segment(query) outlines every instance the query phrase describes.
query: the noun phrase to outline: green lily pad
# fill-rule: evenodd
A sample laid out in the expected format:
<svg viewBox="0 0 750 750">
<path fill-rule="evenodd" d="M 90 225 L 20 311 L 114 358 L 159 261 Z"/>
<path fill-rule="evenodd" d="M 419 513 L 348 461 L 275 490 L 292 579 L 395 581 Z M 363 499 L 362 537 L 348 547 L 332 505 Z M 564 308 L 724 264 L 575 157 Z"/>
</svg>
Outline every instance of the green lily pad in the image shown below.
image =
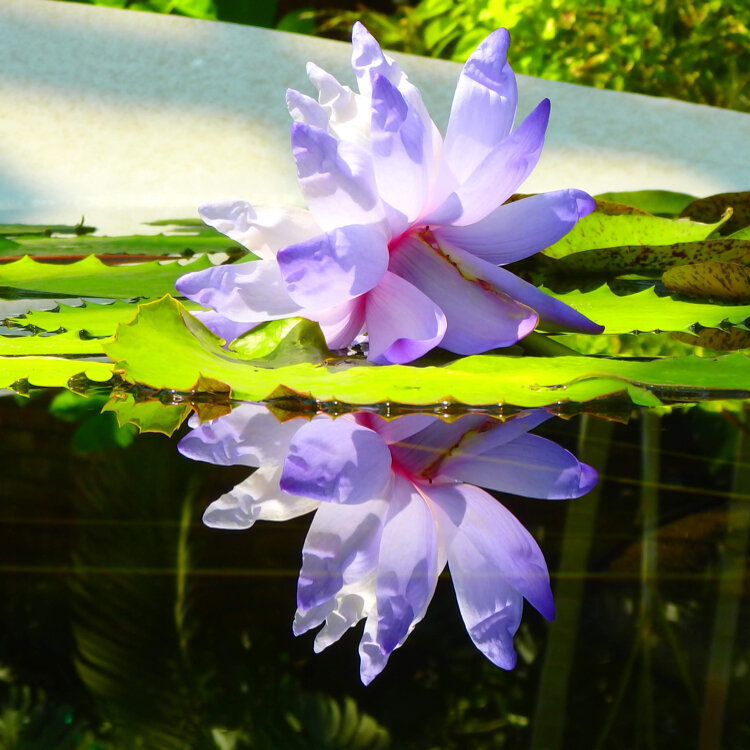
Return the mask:
<svg viewBox="0 0 750 750">
<path fill-rule="evenodd" d="M 614 192 L 603 193 L 594 197 L 599 201 L 615 202 L 637 208 L 653 215 L 670 217 L 678 215 L 688 205 L 697 199 L 694 196 L 678 192 L 655 190 L 642 190 L 640 191 Z"/>
<path fill-rule="evenodd" d="M 54 335 L 28 335 L 0 336 L 0 356 L 22 356 L 37 355 L 68 356 L 103 355 L 101 339 L 91 339 L 81 338 L 76 332 L 67 332 Z"/>
<path fill-rule="evenodd" d="M 245 359 L 257 362 L 263 366 L 271 366 L 275 367 L 306 362 L 319 363 L 331 355 L 318 324 L 301 318 L 289 318 L 262 324 L 233 342 L 229 348 Z"/>
<path fill-rule="evenodd" d="M 31 327 L 47 332 L 65 331 L 83 337 L 108 337 L 114 335 L 118 323 L 131 321 L 137 313 L 137 305 L 119 300 L 109 304 L 85 303 L 79 306 L 70 306 L 62 304 L 53 310 L 45 311 L 29 311 L 24 314 L 10 318 L 9 322 L 18 326 Z M 185 306 L 191 310 L 201 309 L 198 305 L 186 301 Z"/>
<path fill-rule="evenodd" d="M 117 299 L 125 299 L 149 297 L 156 298 L 173 291 L 175 280 L 187 272 L 202 270 L 212 265 L 206 255 L 184 265 L 176 262 L 161 263 L 156 261 L 127 265 L 108 266 L 93 255 L 70 264 L 56 264 L 39 262 L 28 257 L 0 266 L 0 297 L 15 299 L 26 297 L 87 297 Z"/>
<path fill-rule="evenodd" d="M 693 298 L 726 303 L 750 303 L 750 269 L 738 263 L 715 261 L 697 263 L 677 266 L 669 269 L 662 275 L 662 281 L 666 288 L 673 292 Z"/>
<path fill-rule="evenodd" d="M 587 292 L 574 291 L 564 294 L 557 294 L 544 289 L 546 293 L 564 302 L 606 328 L 604 334 L 659 331 L 688 331 L 695 323 L 705 327 L 716 328 L 727 323 L 734 325 L 744 324 L 750 317 L 750 305 L 722 305 L 685 301 L 659 296 L 652 287 L 626 296 L 617 296 L 606 284 Z"/>
<path fill-rule="evenodd" d="M 681 216 L 704 222 L 713 222 L 718 220 L 728 208 L 732 209 L 732 216 L 721 228 L 721 234 L 730 234 L 750 225 L 750 191 L 718 194 L 695 200 L 686 206 L 681 212 Z"/>
<path fill-rule="evenodd" d="M 609 214 L 602 211 L 595 211 L 579 221 L 573 229 L 561 239 L 543 251 L 546 256 L 557 259 L 582 251 L 636 245 L 664 245 L 705 240 L 727 220 L 728 216 L 711 223 L 701 223 L 687 219 L 672 219 L 642 214 Z"/>
<path fill-rule="evenodd" d="M 4 244 L 0 249 L 1 255 L 55 255 L 84 256 L 92 254 L 103 255 L 121 254 L 126 255 L 179 255 L 203 253 L 234 252 L 244 252 L 244 249 L 232 240 L 212 230 L 211 234 L 143 235 L 108 237 L 90 236 L 62 237 L 14 236 L 13 245 Z"/>
<path fill-rule="evenodd" d="M 113 367 L 111 363 L 86 361 L 82 360 L 52 357 L 34 356 L 23 357 L 17 356 L 0 356 L 0 388 L 9 388 L 19 381 L 27 381 L 30 385 L 40 387 L 68 387 L 70 379 L 83 374 L 89 381 L 106 382 L 113 376 Z"/>
<path fill-rule="evenodd" d="M 352 404 L 392 402 L 419 405 L 437 404 L 444 401 L 478 405 L 505 404 L 527 407 L 545 406 L 570 401 L 583 402 L 626 392 L 635 404 L 656 405 L 663 399 L 670 401 L 690 401 L 699 398 L 750 397 L 750 368 L 747 356 L 735 354 L 719 358 L 686 357 L 648 361 L 635 361 L 578 357 L 518 357 L 483 355 L 463 358 L 441 367 L 390 366 L 365 368 L 348 361 L 339 366 L 304 363 L 269 369 L 256 366 L 221 348 L 221 340 L 196 321 L 178 301 L 168 297 L 143 306 L 134 322 L 119 326 L 115 340 L 104 345 L 124 380 L 157 388 L 192 392 L 201 378 L 227 384 L 234 398 L 262 401 L 281 389 L 321 401 L 339 401 Z"/>
</svg>

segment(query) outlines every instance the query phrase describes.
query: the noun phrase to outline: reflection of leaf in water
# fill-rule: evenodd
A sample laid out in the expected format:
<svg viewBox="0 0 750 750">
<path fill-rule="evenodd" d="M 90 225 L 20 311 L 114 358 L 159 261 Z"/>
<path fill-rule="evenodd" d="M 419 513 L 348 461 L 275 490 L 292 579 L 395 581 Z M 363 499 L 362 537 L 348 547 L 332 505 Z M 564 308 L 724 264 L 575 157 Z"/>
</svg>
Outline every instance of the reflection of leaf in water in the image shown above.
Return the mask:
<svg viewBox="0 0 750 750">
<path fill-rule="evenodd" d="M 185 481 L 168 468 L 174 461 L 165 460 L 165 452 L 143 438 L 127 452 L 93 464 L 82 480 L 78 506 L 80 522 L 73 553 L 75 573 L 70 580 L 77 671 L 95 700 L 102 717 L 114 725 L 119 747 L 140 746 L 159 749 L 200 747 L 201 735 L 195 677 L 185 656 L 185 647 L 190 642 L 189 591 L 184 583 L 189 564 L 188 539 L 190 496 L 186 496 Z"/>
<path fill-rule="evenodd" d="M 43 691 L 34 689 L 26 685 L 12 685 L 8 690 L 0 712 L 0 746 L 5 750 L 89 750 L 96 747 L 90 733 L 84 731 L 84 725 L 71 706 L 59 704 L 49 699 Z"/>
</svg>

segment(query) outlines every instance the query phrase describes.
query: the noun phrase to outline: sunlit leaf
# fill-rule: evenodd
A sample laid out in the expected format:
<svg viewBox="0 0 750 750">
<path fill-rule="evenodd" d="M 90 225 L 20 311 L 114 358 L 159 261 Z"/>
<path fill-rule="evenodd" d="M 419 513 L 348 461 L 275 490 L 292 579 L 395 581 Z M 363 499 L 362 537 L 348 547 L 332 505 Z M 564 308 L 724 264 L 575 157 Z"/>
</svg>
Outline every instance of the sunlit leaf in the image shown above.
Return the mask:
<svg viewBox="0 0 750 750">
<path fill-rule="evenodd" d="M 92 339 L 82 338 L 75 332 L 67 332 L 54 335 L 0 335 L 0 356 L 20 356 L 41 355 L 64 356 L 103 355 L 101 339 Z"/>
<path fill-rule="evenodd" d="M 73 237 L 14 237 L 13 241 L 17 247 L 2 246 L 2 255 L 77 255 L 84 256 L 92 254 L 105 255 L 117 254 L 132 255 L 154 255 L 229 252 L 239 252 L 243 249 L 235 242 L 212 230 L 211 233 L 164 235 L 143 235 L 108 237 L 89 236 Z"/>
<path fill-rule="evenodd" d="M 113 335 L 119 322 L 128 322 L 133 319 L 137 311 L 137 306 L 129 302 L 118 301 L 107 304 L 85 303 L 79 306 L 60 305 L 52 311 L 30 311 L 21 316 L 16 316 L 9 319 L 13 324 L 49 332 L 62 330 L 88 337 L 105 337 Z M 183 304 L 189 309 L 200 309 L 197 305 L 189 301 Z"/>
<path fill-rule="evenodd" d="M 667 289 L 689 297 L 719 302 L 750 303 L 750 269 L 738 263 L 715 261 L 697 263 L 677 266 L 669 269 L 662 274 L 662 281 Z"/>
<path fill-rule="evenodd" d="M 720 219 L 713 223 L 704 224 L 686 219 L 671 219 L 643 214 L 609 214 L 599 211 L 595 211 L 577 223 L 573 229 L 559 241 L 544 250 L 544 254 L 553 258 L 560 258 L 580 251 L 634 245 L 661 245 L 706 240 L 726 219 Z"/>
<path fill-rule="evenodd" d="M 318 400 L 360 404 L 390 402 L 424 405 L 453 401 L 469 404 L 509 404 L 532 407 L 571 401 L 583 402 L 626 391 L 636 404 L 658 404 L 658 398 L 693 401 L 699 391 L 703 399 L 750 393 L 750 365 L 745 355 L 729 355 L 719 358 L 688 357 L 648 361 L 634 361 L 577 357 L 515 357 L 486 355 L 463 358 L 441 367 L 388 366 L 382 367 L 360 367 L 349 361 L 340 366 L 303 363 L 267 370 L 236 358 L 219 346 L 221 341 L 192 317 L 177 301 L 169 298 L 144 305 L 134 323 L 119 326 L 116 340 L 104 346 L 124 379 L 164 389 L 190 392 L 201 375 L 230 385 L 233 397 L 261 401 L 280 386 Z"/>
<path fill-rule="evenodd" d="M 36 356 L 23 357 L 17 356 L 1 356 L 0 361 L 0 388 L 8 388 L 18 381 L 28 381 L 30 385 L 41 387 L 67 387 L 70 379 L 77 375 L 82 374 L 91 381 L 106 382 L 112 377 L 113 371 L 112 364 L 103 362 L 93 362 L 71 359 Z"/>
<path fill-rule="evenodd" d="M 750 316 L 750 305 L 719 305 L 678 300 L 667 296 L 661 297 L 651 288 L 625 296 L 618 296 L 604 285 L 594 290 L 587 292 L 574 291 L 564 294 L 555 294 L 546 290 L 551 295 L 570 305 L 604 327 L 607 334 L 626 333 L 637 331 L 680 331 L 687 330 L 696 323 L 702 326 L 714 328 L 725 322 L 736 325 L 744 323 Z"/>
<path fill-rule="evenodd" d="M 325 340 L 318 324 L 299 318 L 290 318 L 262 324 L 233 342 L 229 348 L 249 360 L 266 360 L 262 365 L 275 367 L 303 362 L 320 363 L 330 355 Z"/>
<path fill-rule="evenodd" d="M 17 299 L 30 296 L 63 297 L 87 297 L 117 299 L 128 299 L 141 297 L 158 297 L 173 290 L 175 280 L 185 273 L 200 270 L 211 266 L 209 259 L 203 256 L 187 264 L 150 262 L 128 265 L 108 266 L 92 255 L 70 264 L 55 264 L 38 262 L 28 257 L 0 266 L 0 297 Z"/>
</svg>

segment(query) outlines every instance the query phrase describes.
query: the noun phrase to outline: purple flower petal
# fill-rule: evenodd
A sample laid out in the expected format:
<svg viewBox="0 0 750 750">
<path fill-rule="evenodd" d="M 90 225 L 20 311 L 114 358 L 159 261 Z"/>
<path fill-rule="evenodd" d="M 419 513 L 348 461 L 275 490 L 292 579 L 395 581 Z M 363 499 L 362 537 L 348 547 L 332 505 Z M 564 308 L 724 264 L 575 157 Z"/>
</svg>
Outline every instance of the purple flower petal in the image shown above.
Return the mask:
<svg viewBox="0 0 750 750">
<path fill-rule="evenodd" d="M 358 109 L 354 93 L 349 87 L 341 84 L 335 77 L 310 61 L 307 65 L 307 74 L 311 82 L 318 92 L 318 101 L 321 107 L 328 113 L 331 125 L 339 125 L 353 120 L 357 117 Z"/>
<path fill-rule="evenodd" d="M 530 174 L 537 162 L 542 150 L 550 109 L 549 100 L 544 99 L 511 134 L 497 145 L 456 190 L 454 199 L 449 198 L 446 203 L 423 220 L 426 225 L 441 224 L 469 225 L 477 222 L 487 216 L 510 197 Z"/>
<path fill-rule="evenodd" d="M 531 411 L 515 415 L 503 423 L 496 419 L 489 423 L 489 428 L 478 430 L 466 436 L 456 450 L 452 451 L 452 455 L 474 457 L 495 449 L 513 440 L 546 421 L 554 416 L 543 409 L 536 409 Z"/>
<path fill-rule="evenodd" d="M 445 254 L 467 274 L 488 283 L 492 287 L 534 310 L 539 316 L 539 327 L 549 331 L 563 330 L 590 333 L 601 333 L 604 329 L 571 307 L 559 301 L 505 269 L 493 265 L 461 249 L 442 248 Z"/>
<path fill-rule="evenodd" d="M 555 443 L 539 436 L 527 434 L 477 455 L 452 455 L 441 464 L 440 475 L 503 492 L 529 497 L 549 499 L 568 499 L 578 497 L 588 492 L 597 480 L 597 474 L 592 468 L 578 461 L 572 454 Z"/>
<path fill-rule="evenodd" d="M 414 110 L 410 108 L 397 88 L 385 77 L 378 74 L 373 78 L 372 102 L 371 146 L 376 183 L 381 198 L 392 211 L 388 211 L 389 223 L 393 236 L 402 233 L 422 212 L 432 181 L 434 167 L 431 138 L 431 133 L 426 130 L 423 122 Z"/>
<path fill-rule="evenodd" d="M 348 347 L 362 331 L 365 321 L 365 297 L 358 297 L 322 311 L 308 312 L 307 317 L 311 320 L 318 322 L 327 344 L 330 349 L 342 349 Z"/>
<path fill-rule="evenodd" d="M 390 477 L 391 457 L 386 444 L 378 434 L 344 417 L 334 420 L 326 416 L 321 415 L 299 429 L 291 441 L 285 463 L 280 487 L 286 492 L 328 502 L 343 503 L 362 503 L 378 497 L 385 487 Z"/>
<path fill-rule="evenodd" d="M 461 182 L 467 179 L 489 154 L 509 133 L 513 124 L 517 102 L 517 88 L 514 74 L 507 62 L 507 51 L 510 39 L 507 29 L 501 28 L 486 37 L 468 59 L 458 80 L 445 139 L 444 156 Z"/>
<path fill-rule="evenodd" d="M 400 364 L 412 361 L 438 345 L 442 339 L 446 328 L 445 316 L 437 305 L 411 283 L 388 271 L 378 285 L 367 294 L 366 323 L 369 340 L 369 359 L 378 364 Z"/>
<path fill-rule="evenodd" d="M 203 323 L 208 329 L 221 338 L 228 344 L 237 338 L 255 327 L 256 324 L 233 321 L 214 311 L 210 310 L 206 311 L 199 310 L 197 311 L 190 311 L 192 315 Z"/>
<path fill-rule="evenodd" d="M 434 234 L 440 244 L 463 249 L 494 265 L 518 261 L 544 249 L 558 240 L 574 227 L 578 220 L 591 213 L 595 206 L 594 199 L 582 191 L 570 189 L 540 194 L 502 205 L 480 221 L 466 226 L 442 226 L 434 228 Z"/>
<path fill-rule="evenodd" d="M 318 508 L 319 503 L 308 498 L 295 496 L 284 492 L 278 487 L 281 474 L 281 466 L 268 465 L 260 467 L 247 479 L 209 505 L 203 516 L 203 521 L 208 527 L 237 530 L 250 528 L 257 520 L 281 522 L 301 516 Z"/>
<path fill-rule="evenodd" d="M 278 264 L 289 296 L 302 307 L 322 310 L 354 298 L 370 290 L 379 283 L 386 271 L 389 257 L 386 239 L 378 230 L 365 226 L 354 225 L 337 228 L 329 233 L 282 249 L 277 254 Z"/>
<path fill-rule="evenodd" d="M 255 207 L 244 201 L 230 200 L 202 206 L 199 211 L 202 220 L 208 225 L 242 245 L 259 257 L 266 260 L 273 260 L 279 248 L 321 233 L 309 210 L 290 206 L 276 207 Z"/>
<path fill-rule="evenodd" d="M 322 503 L 315 515 L 303 547 L 303 562 L 298 582 L 297 595 L 298 608 L 301 612 L 312 609 L 334 598 L 344 586 L 365 579 L 373 573 L 378 563 L 379 546 L 383 526 L 388 508 L 387 500 L 378 499 L 354 505 L 337 505 Z"/>
<path fill-rule="evenodd" d="M 516 662 L 516 655 L 512 640 L 520 624 L 523 607 L 523 598 L 520 593 L 504 580 L 502 572 L 477 550 L 468 536 L 459 531 L 452 540 L 449 555 L 449 567 L 460 611 L 468 633 L 477 648 L 492 662 L 503 669 L 514 669 Z"/>
<path fill-rule="evenodd" d="M 389 447 L 394 461 L 411 475 L 432 478 L 438 470 L 441 462 L 459 448 L 468 435 L 485 429 L 494 422 L 493 418 L 478 414 L 467 414 L 452 422 L 445 422 L 438 419 L 431 422 L 422 429 L 403 437 L 397 442 L 392 442 Z"/>
<path fill-rule="evenodd" d="M 370 94 L 372 78 L 376 75 L 382 75 L 389 79 L 394 85 L 398 86 L 404 76 L 399 67 L 391 58 L 385 55 L 377 41 L 360 22 L 355 22 L 352 29 L 352 48 L 351 65 L 358 80 L 360 91 L 366 95 Z"/>
<path fill-rule="evenodd" d="M 309 610 L 297 610 L 293 624 L 294 635 L 299 635 L 325 622 L 314 641 L 314 652 L 319 653 L 337 640 L 350 628 L 355 626 L 374 607 L 375 597 L 375 578 L 374 573 L 365 580 L 343 586 L 336 596 Z"/>
<path fill-rule="evenodd" d="M 301 312 L 301 306 L 293 301 L 287 292 L 278 264 L 275 260 L 258 260 L 214 267 L 184 275 L 176 281 L 175 287 L 180 294 L 206 307 L 211 308 L 233 321 L 254 324 L 265 321 L 295 316 Z"/>
<path fill-rule="evenodd" d="M 360 423 L 374 430 L 390 445 L 403 440 L 419 432 L 434 423 L 441 422 L 440 418 L 434 415 L 426 414 L 408 414 L 395 419 L 387 420 L 375 414 L 362 413 L 355 416 Z"/>
<path fill-rule="evenodd" d="M 516 590 L 546 618 L 551 620 L 554 616 L 554 605 L 546 563 L 537 543 L 525 528 L 503 505 L 479 488 L 463 484 L 454 485 L 434 484 L 427 489 L 430 501 L 440 506 L 448 517 L 454 520 L 457 516 L 456 507 L 463 507 L 463 513 L 459 515 L 458 531 L 448 550 L 449 563 L 453 570 L 452 549 L 459 534 L 464 538 L 460 544 L 471 544 L 487 562 L 497 579 L 506 583 Z"/>
<path fill-rule="evenodd" d="M 329 124 L 329 114 L 317 101 L 312 98 L 293 89 L 288 89 L 286 93 L 286 101 L 287 107 L 291 116 L 295 122 L 301 122 L 319 129 L 326 130 Z"/>
<path fill-rule="evenodd" d="M 382 534 L 376 587 L 377 609 L 368 616 L 359 649 L 361 664 L 360 674 L 363 683 L 368 684 L 384 667 L 391 653 L 402 644 L 415 625 L 421 620 L 433 595 L 439 572 L 438 538 L 433 517 L 423 497 L 408 480 L 396 474 L 390 501 L 389 514 Z"/>
<path fill-rule="evenodd" d="M 300 123 L 294 123 L 291 128 L 292 150 L 297 166 L 299 184 L 314 218 L 324 231 L 330 231 L 342 226 L 356 224 L 375 224 L 384 220 L 384 211 L 376 189 L 370 154 L 350 141 L 340 141 L 323 130 Z"/>
<path fill-rule="evenodd" d="M 494 348 L 512 345 L 532 331 L 537 323 L 537 315 L 531 308 L 517 301 L 503 291 L 485 283 L 470 273 L 465 273 L 459 264 L 440 250 L 415 237 L 407 237 L 391 255 L 390 269 L 419 289 L 439 306 L 446 318 L 447 328 L 440 345 L 450 351 L 464 355 L 477 354 Z"/>
<path fill-rule="evenodd" d="M 199 425 L 185 436 L 178 445 L 179 452 L 188 458 L 220 465 L 241 465 L 255 467 L 271 464 L 281 465 L 288 451 L 289 442 L 300 427 L 306 423 L 305 417 L 297 417 L 282 423 L 262 404 L 243 403 L 226 415 Z"/>
</svg>

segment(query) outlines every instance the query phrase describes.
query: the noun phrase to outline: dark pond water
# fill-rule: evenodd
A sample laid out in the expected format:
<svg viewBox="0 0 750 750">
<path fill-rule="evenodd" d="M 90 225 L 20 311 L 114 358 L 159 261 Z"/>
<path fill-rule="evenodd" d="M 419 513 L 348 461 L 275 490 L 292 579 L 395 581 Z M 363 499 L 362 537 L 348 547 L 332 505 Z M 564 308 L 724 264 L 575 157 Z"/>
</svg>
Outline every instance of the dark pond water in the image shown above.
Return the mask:
<svg viewBox="0 0 750 750">
<path fill-rule="evenodd" d="M 495 667 L 473 647 L 461 620 L 449 578 L 443 574 L 426 616 L 369 687 L 360 685 L 357 649 L 361 625 L 322 653 L 313 654 L 313 635 L 292 636 L 296 583 L 309 516 L 235 532 L 205 528 L 200 518 L 207 505 L 247 476 L 249 469 L 204 465 L 179 456 L 176 436 L 140 435 L 124 448 L 113 443 L 110 414 L 67 423 L 49 412 L 52 395 L 44 393 L 28 399 L 0 398 L 0 438 L 2 455 L 0 573 L 0 748 L 451 748 L 552 750 L 559 748 L 745 748 L 750 746 L 750 600 L 746 575 L 750 485 L 750 436 L 739 416 L 695 409 L 666 416 L 635 414 L 626 425 L 586 416 L 549 421 L 534 431 L 559 443 L 599 470 L 600 484 L 584 498 L 559 503 L 497 495 L 538 540 L 549 565 L 558 612 L 552 625 L 527 605 L 516 641 L 519 665 L 510 673 Z"/>
</svg>

